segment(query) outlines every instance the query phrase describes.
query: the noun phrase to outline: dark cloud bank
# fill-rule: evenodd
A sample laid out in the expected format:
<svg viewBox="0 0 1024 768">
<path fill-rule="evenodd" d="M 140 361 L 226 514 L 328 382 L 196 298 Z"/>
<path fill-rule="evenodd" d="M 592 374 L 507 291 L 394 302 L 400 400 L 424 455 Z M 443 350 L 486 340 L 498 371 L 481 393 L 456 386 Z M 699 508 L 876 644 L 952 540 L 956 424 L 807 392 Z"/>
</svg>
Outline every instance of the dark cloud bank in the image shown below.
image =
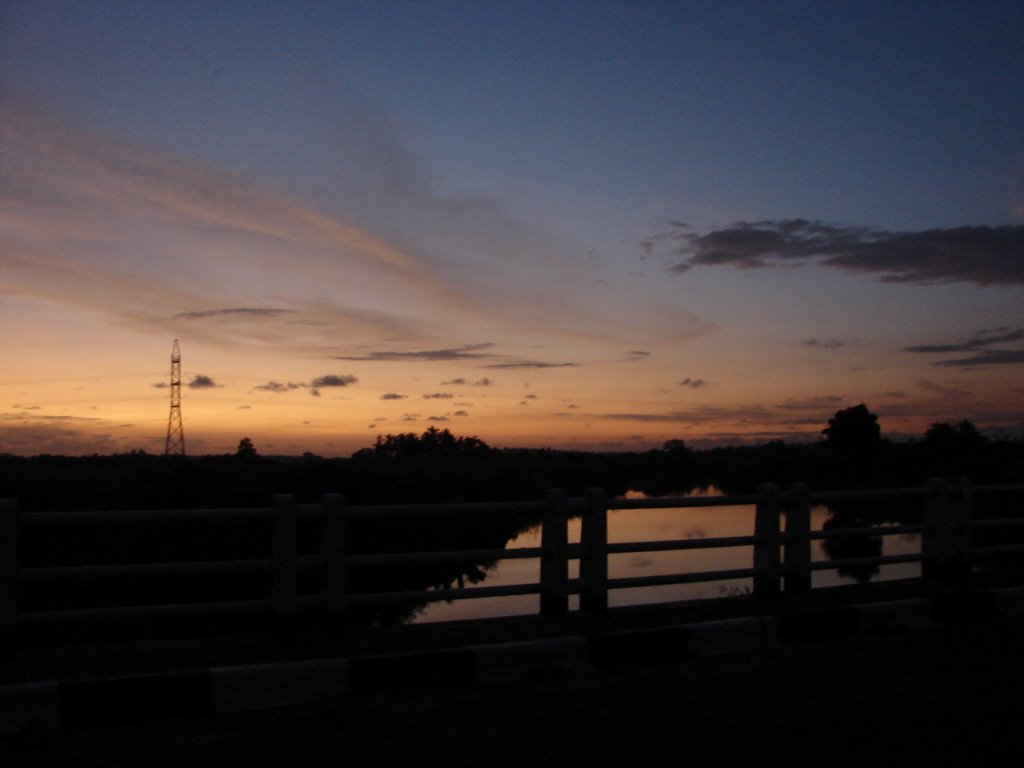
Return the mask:
<svg viewBox="0 0 1024 768">
<path fill-rule="evenodd" d="M 675 236 L 683 244 L 678 253 L 685 258 L 669 267 L 672 272 L 684 272 L 696 266 L 730 265 L 744 269 L 817 263 L 851 272 L 876 273 L 885 282 L 928 284 L 967 282 L 982 285 L 1024 283 L 1024 226 L 970 226 L 914 232 L 893 232 L 868 228 L 834 226 L 802 219 L 741 222 L 702 234 L 686 232 Z"/>
</svg>

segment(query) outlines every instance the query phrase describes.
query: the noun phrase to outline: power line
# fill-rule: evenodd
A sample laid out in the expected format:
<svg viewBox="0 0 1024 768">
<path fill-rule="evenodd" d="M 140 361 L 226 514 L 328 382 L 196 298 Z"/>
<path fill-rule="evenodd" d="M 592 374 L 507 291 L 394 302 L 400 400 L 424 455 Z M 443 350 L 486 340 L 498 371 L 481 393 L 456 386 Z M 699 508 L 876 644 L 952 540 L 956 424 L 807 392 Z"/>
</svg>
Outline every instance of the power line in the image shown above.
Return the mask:
<svg viewBox="0 0 1024 768">
<path fill-rule="evenodd" d="M 148 395 L 148 396 L 93 398 L 74 400 L 39 401 L 26 399 L 24 404 L 20 403 L 9 407 L 25 410 L 38 406 L 52 406 L 75 405 L 106 403 L 112 403 L 131 402 L 164 400 L 163 396 Z"/>
<path fill-rule="evenodd" d="M 80 381 L 99 381 L 116 380 L 136 378 L 144 378 L 161 377 L 166 374 L 160 373 L 113 374 L 98 376 L 81 376 L 52 378 L 32 379 L 10 380 L 0 380 L 0 386 L 11 385 L 62 383 Z"/>
</svg>

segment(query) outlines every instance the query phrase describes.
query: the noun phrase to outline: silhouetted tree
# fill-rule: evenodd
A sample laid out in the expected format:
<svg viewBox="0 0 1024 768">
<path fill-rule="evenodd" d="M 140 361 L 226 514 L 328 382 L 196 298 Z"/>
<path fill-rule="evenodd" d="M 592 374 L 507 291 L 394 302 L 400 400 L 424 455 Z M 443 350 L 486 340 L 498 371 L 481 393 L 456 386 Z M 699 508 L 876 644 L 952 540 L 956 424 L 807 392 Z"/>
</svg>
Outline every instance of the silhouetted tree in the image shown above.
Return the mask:
<svg viewBox="0 0 1024 768">
<path fill-rule="evenodd" d="M 924 435 L 924 441 L 927 446 L 935 448 L 963 450 L 972 450 L 980 446 L 985 440 L 975 425 L 968 420 L 963 420 L 954 425 L 948 422 L 938 423 L 933 423 Z"/>
<path fill-rule="evenodd" d="M 822 430 L 827 445 L 842 451 L 852 453 L 866 453 L 878 448 L 881 442 L 881 435 L 877 416 L 869 411 L 866 405 L 862 403 L 836 412 L 832 419 L 828 420 L 828 427 Z"/>
<path fill-rule="evenodd" d="M 690 449 L 689 448 L 682 439 L 670 439 L 663 444 L 662 449 L 664 452 L 676 454 L 689 453 Z"/>
<path fill-rule="evenodd" d="M 352 458 L 379 458 L 402 459 L 447 458 L 458 456 L 477 455 L 489 452 L 490 448 L 485 442 L 476 437 L 456 437 L 447 429 L 440 430 L 435 427 L 429 427 L 423 434 L 418 436 L 414 433 L 390 434 L 378 436 L 374 447 L 357 452 Z"/>
<path fill-rule="evenodd" d="M 249 461 L 258 458 L 258 453 L 253 442 L 249 437 L 243 437 L 239 442 L 235 457 L 241 460 Z"/>
<path fill-rule="evenodd" d="M 976 479 L 979 475 L 979 470 L 983 470 L 989 441 L 983 437 L 975 425 L 966 419 L 956 423 L 935 423 L 925 432 L 922 446 L 930 472 L 938 476 L 965 475 Z"/>
</svg>

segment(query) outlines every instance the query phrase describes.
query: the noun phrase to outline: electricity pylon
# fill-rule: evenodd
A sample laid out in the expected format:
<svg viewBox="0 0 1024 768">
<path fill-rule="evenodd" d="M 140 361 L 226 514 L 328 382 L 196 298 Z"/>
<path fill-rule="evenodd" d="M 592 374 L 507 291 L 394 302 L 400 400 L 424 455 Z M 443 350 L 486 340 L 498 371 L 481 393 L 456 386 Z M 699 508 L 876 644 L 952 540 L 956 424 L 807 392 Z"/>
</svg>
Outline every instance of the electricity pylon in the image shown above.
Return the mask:
<svg viewBox="0 0 1024 768">
<path fill-rule="evenodd" d="M 181 358 L 178 340 L 174 339 L 171 357 L 170 408 L 165 447 L 165 456 L 176 455 L 185 456 L 186 454 L 181 412 Z"/>
</svg>

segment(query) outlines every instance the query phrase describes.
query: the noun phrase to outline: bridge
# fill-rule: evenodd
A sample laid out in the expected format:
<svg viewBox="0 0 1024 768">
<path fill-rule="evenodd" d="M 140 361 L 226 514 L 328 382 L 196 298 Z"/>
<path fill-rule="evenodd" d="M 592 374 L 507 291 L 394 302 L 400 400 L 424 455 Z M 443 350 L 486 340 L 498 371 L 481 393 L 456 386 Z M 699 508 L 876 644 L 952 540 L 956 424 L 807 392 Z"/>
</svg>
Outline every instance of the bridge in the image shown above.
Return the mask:
<svg viewBox="0 0 1024 768">
<path fill-rule="evenodd" d="M 556 490 L 533 502 L 369 507 L 348 505 L 335 493 L 309 505 L 281 495 L 268 508 L 246 509 L 19 513 L 15 501 L 2 502 L 0 607 L 6 649 L 0 705 L 7 731 L 41 721 L 53 726 L 87 723 L 98 717 L 165 717 L 200 711 L 226 712 L 392 690 L 629 668 L 638 661 L 675 665 L 689 660 L 773 656 L 826 639 L 837 641 L 915 630 L 1013 620 L 1024 611 L 1024 588 L 1020 579 L 1020 500 L 1024 485 L 982 486 L 936 480 L 921 488 L 832 491 L 764 486 L 753 495 L 664 499 L 609 499 L 598 489 L 576 498 Z M 198 547 L 201 558 L 125 563 L 83 542 L 123 528 L 173 531 L 175 542 L 192 541 L 183 531 L 213 524 L 264 535 L 268 557 L 210 558 L 210 547 Z M 636 542 L 608 541 L 608 510 L 742 505 L 755 506 L 754 529 L 746 536 Z M 366 552 L 367 522 L 389 531 L 417 520 L 432 526 L 443 518 L 540 522 L 540 547 L 440 549 L 417 546 L 406 551 Z M 361 568 L 400 572 L 420 566 L 454 566 L 507 559 L 537 559 L 538 579 L 516 585 L 404 589 L 355 578 Z M 538 595 L 537 615 L 419 625 L 380 626 L 378 608 L 517 594 Z M 610 579 L 607 560 L 614 554 L 749 546 L 749 567 Z M 753 589 L 730 598 L 610 609 L 608 595 L 623 588 L 749 578 Z M 810 511 L 817 504 L 918 504 L 921 512 L 905 523 L 811 530 Z M 811 542 L 920 535 L 919 553 L 814 560 Z M 817 589 L 811 576 L 820 570 L 920 562 L 921 578 Z M 156 593 L 174 601 L 110 606 L 127 595 L 119 585 L 157 579 Z M 46 564 L 39 552 L 63 552 L 70 539 L 102 562 Z M 266 595 L 216 600 L 222 579 L 266 587 Z M 571 544 L 567 531 L 570 518 L 580 518 L 580 541 Z M 166 584 L 185 580 L 187 602 Z M 48 595 L 61 597 L 57 605 L 44 605 Z M 572 560 L 578 561 L 578 577 L 570 578 Z"/>
</svg>

